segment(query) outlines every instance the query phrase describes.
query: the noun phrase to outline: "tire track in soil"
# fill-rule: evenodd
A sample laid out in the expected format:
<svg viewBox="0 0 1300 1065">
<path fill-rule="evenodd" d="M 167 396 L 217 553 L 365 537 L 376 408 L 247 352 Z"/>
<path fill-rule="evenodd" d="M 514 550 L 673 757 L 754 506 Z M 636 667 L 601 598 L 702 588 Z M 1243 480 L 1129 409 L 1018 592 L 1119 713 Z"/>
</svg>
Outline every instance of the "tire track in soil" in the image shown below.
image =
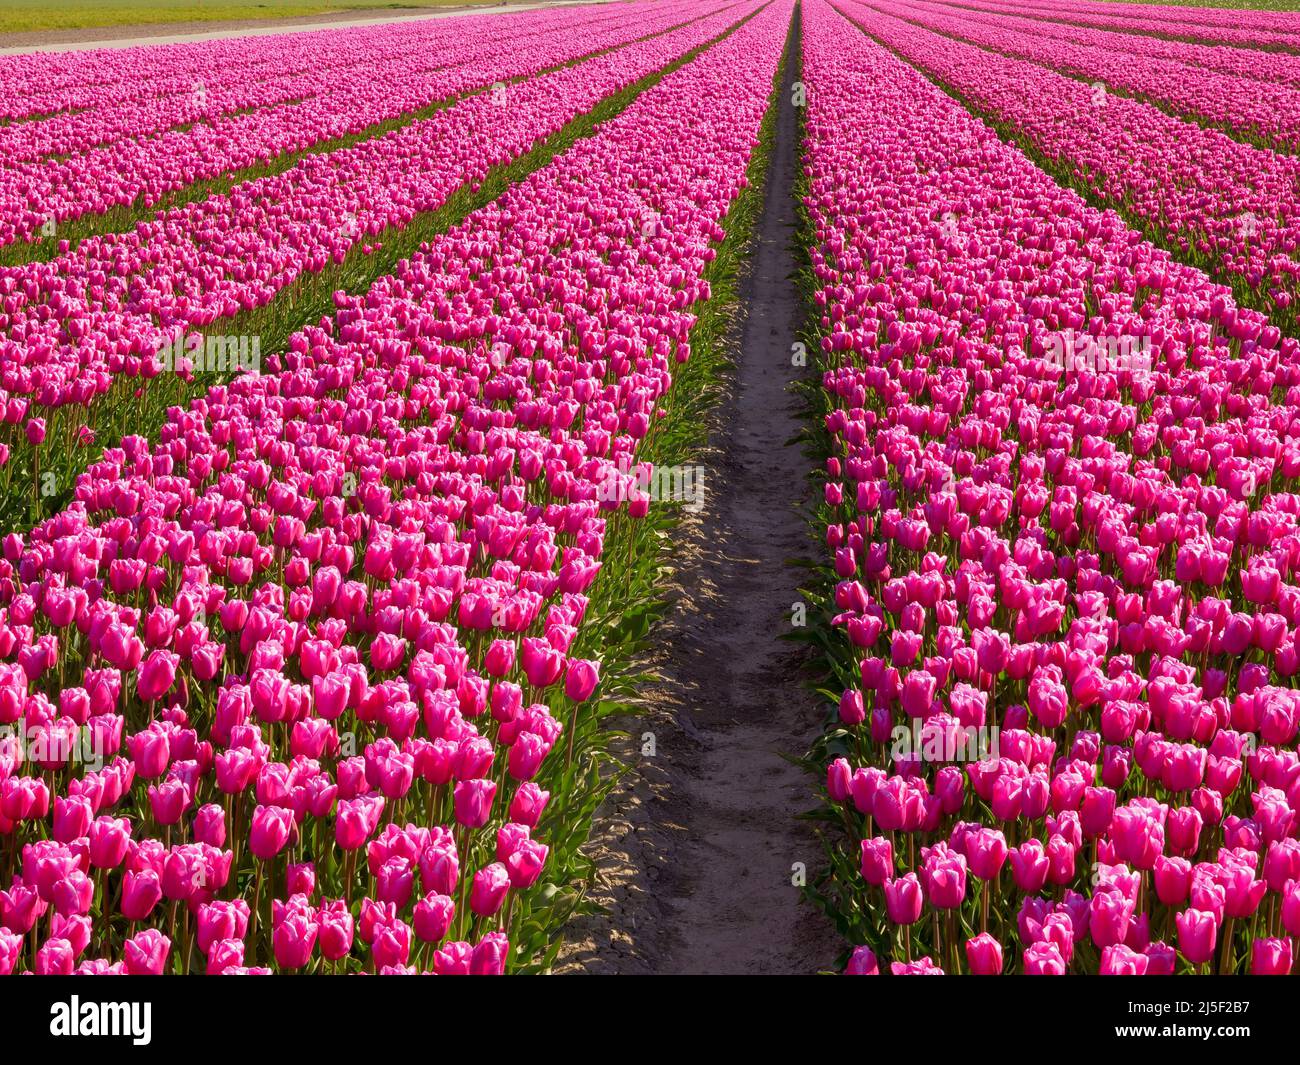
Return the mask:
<svg viewBox="0 0 1300 1065">
<path fill-rule="evenodd" d="M 804 753 L 821 730 L 824 711 L 806 685 L 806 651 L 782 639 L 798 596 L 799 572 L 787 560 L 809 556 L 812 546 L 804 513 L 812 502 L 807 463 L 795 439 L 802 427 L 801 405 L 792 391 L 791 343 L 802 312 L 794 282 L 795 205 L 793 187 L 798 161 L 796 112 L 791 102 L 795 63 L 786 66 L 764 204 L 731 338 L 739 355 L 713 420 L 709 449 L 698 460 L 705 466 L 705 503 L 697 514 L 686 513 L 674 536 L 675 578 L 647 667 L 660 679 L 645 694 L 647 713 L 624 725 L 635 738 L 614 748 L 632 767 L 601 813 L 589 852 L 598 865 L 598 882 L 590 897 L 611 913 L 574 920 L 555 971 L 571 973 L 666 974 L 686 973 L 761 974 L 810 973 L 830 967 L 842 946 L 826 919 L 791 886 L 792 862 L 820 867 L 822 850 L 810 826 L 795 817 L 814 805 L 810 778 L 782 755 Z M 640 735 L 648 730 L 656 736 L 656 757 L 640 757 Z"/>
</svg>

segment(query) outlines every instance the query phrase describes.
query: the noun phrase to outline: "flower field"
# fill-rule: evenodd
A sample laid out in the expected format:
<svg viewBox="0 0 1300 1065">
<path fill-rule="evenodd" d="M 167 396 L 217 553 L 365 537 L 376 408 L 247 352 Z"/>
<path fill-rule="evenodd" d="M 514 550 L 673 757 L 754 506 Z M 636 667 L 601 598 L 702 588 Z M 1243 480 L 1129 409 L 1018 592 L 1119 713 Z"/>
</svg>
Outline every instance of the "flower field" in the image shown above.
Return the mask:
<svg viewBox="0 0 1300 1065">
<path fill-rule="evenodd" d="M 613 969 L 1011 975 L 1289 975 L 1300 926 L 1300 318 L 1300 13 L 1065 0 L 624 0 L 260 36 L 0 57 L 0 975 L 516 974 Z M 779 622 L 763 599 L 798 551 L 797 602 Z M 797 791 L 765 784 L 769 756 L 802 766 Z M 764 426 L 803 452 L 801 479 L 761 439 Z M 682 796 L 739 789 L 741 814 Z M 755 482 L 783 502 L 742 507 Z M 735 532 L 762 509 L 762 544 Z M 779 940 L 781 966 L 752 959 Z"/>
<path fill-rule="evenodd" d="M 1296 620 L 1290 554 L 1295 538 L 1290 394 L 1297 350 L 1293 337 L 1171 252 L 1061 185 L 924 78 L 927 70 L 996 110 L 1044 152 L 1098 152 L 1072 161 L 1084 187 L 1117 139 L 1080 134 L 1114 118 L 1153 131 L 1175 120 L 1130 98 L 1072 107 L 1065 91 L 1026 96 L 1011 83 L 1035 75 L 923 29 L 905 4 L 806 4 L 808 278 L 824 357 L 825 534 L 834 559 L 832 660 L 843 687 L 837 726 L 826 739 L 828 805 L 845 827 L 825 892 L 854 941 L 849 972 L 1289 973 L 1300 915 L 1296 830 Z M 1175 198 L 1194 196 L 1188 179 L 1141 184 L 1168 220 Z M 1203 129 L 1183 122 L 1180 157 L 1144 149 L 1153 166 L 1184 166 Z M 1126 168 L 1115 204 L 1139 214 L 1138 174 Z M 995 729 L 996 757 L 951 758 Z M 1226 209 L 1202 182 L 1200 222 Z M 1051 359 L 1053 339 L 1076 337 L 1063 362 Z M 1261 231 L 1242 244 L 1254 255 L 1274 236 Z M 1077 114 L 1076 128 L 1048 127 L 1055 115 Z M 1129 352 L 1104 342 L 1139 337 Z"/>
</svg>

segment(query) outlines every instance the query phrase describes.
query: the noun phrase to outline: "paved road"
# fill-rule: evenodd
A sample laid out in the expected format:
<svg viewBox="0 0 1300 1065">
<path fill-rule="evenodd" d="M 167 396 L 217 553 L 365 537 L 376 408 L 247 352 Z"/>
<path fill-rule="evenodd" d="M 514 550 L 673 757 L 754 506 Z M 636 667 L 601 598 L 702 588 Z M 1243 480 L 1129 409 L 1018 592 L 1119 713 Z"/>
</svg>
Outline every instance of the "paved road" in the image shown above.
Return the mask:
<svg viewBox="0 0 1300 1065">
<path fill-rule="evenodd" d="M 328 14 L 262 22 L 240 22 L 211 30 L 179 33 L 162 30 L 156 34 L 38 44 L 23 44 L 0 47 L 0 56 L 40 53 L 61 53 L 99 49 L 116 49 L 148 45 L 184 43 L 248 36 L 268 36 L 322 29 L 340 29 L 418 20 L 448 18 L 472 14 L 479 15 L 514 13 L 542 8 L 586 4 L 606 3 L 612 0 L 564 0 L 564 2 L 511 3 L 492 6 L 466 7 L 446 10 L 426 9 L 420 11 L 339 19 Z M 106 30 L 91 28 L 81 32 L 89 37 Z M 132 27 L 119 27 L 126 32 L 131 32 Z M 11 39 L 20 35 L 4 35 Z"/>
</svg>

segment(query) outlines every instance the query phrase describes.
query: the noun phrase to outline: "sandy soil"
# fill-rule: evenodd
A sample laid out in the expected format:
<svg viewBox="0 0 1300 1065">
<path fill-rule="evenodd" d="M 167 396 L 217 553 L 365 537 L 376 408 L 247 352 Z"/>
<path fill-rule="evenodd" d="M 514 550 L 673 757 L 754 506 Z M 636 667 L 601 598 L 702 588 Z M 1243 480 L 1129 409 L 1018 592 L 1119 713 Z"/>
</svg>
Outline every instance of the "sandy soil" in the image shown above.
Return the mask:
<svg viewBox="0 0 1300 1065">
<path fill-rule="evenodd" d="M 600 816 L 594 848 L 602 880 L 594 896 L 612 914 L 584 919 L 572 927 L 559 970 L 571 973 L 811 973 L 830 967 L 841 946 L 824 918 L 792 886 L 792 863 L 820 866 L 820 846 L 798 814 L 813 806 L 810 779 L 782 755 L 802 754 L 820 730 L 822 712 L 805 685 L 803 653 L 779 637 L 787 631 L 800 577 L 788 560 L 809 555 L 812 547 L 796 498 L 808 486 L 806 460 L 792 441 L 801 429 L 797 400 L 788 389 L 797 370 L 791 367 L 791 327 L 800 313 L 793 283 L 793 189 L 797 132 L 788 83 L 781 98 L 776 144 L 750 273 L 741 292 L 748 312 L 736 331 L 739 351 L 734 378 L 716 416 L 706 467 L 706 506 L 679 529 L 676 550 L 680 567 L 652 665 L 661 679 L 647 695 L 649 714 L 626 725 L 637 737 L 631 771 Z M 656 758 L 640 758 L 640 733 L 655 733 Z"/>
<path fill-rule="evenodd" d="M 491 0 L 485 3 L 388 10 L 352 10 L 283 18 L 155 23 L 66 30 L 0 33 L 0 55 L 17 54 L 27 51 L 65 51 L 99 47 L 127 47 L 143 44 L 173 43 L 238 36 L 258 36 L 322 28 L 344 28 L 477 13 L 489 13 L 581 3 L 605 2 L 601 0 Z"/>
</svg>

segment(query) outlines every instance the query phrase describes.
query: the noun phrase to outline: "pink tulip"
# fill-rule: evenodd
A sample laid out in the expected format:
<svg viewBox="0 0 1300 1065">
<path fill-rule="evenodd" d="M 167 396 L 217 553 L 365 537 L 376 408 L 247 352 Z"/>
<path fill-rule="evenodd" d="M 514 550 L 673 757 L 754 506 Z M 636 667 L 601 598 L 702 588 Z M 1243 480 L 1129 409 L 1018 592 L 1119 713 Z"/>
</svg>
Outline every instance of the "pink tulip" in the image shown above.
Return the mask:
<svg viewBox="0 0 1300 1065">
<path fill-rule="evenodd" d="M 965 945 L 966 954 L 971 973 L 977 975 L 999 975 L 1003 968 L 1003 954 L 1001 944 L 991 934 L 983 933 L 968 940 Z"/>
<path fill-rule="evenodd" d="M 1204 964 L 1212 958 L 1218 933 L 1218 926 L 1213 915 L 1202 910 L 1190 908 L 1176 915 L 1176 920 L 1178 939 L 1178 949 L 1189 962 L 1195 965 Z"/>
<path fill-rule="evenodd" d="M 488 820 L 496 791 L 496 785 L 493 781 L 481 779 L 459 781 L 454 790 L 454 800 L 455 816 L 458 823 L 470 828 L 482 827 Z"/>
<path fill-rule="evenodd" d="M 1292 967 L 1292 947 L 1290 939 L 1284 938 L 1264 938 L 1254 940 L 1251 956 L 1251 974 L 1256 975 L 1289 975 Z"/>
<path fill-rule="evenodd" d="M 568 698 L 576 702 L 583 702 L 591 697 L 599 682 L 599 663 L 587 660 L 569 659 L 565 673 L 565 693 Z"/>
<path fill-rule="evenodd" d="M 1058 945 L 1050 942 L 1040 942 L 1027 947 L 1023 953 L 1024 972 L 1028 975 L 1058 976 L 1065 975 L 1067 963 L 1063 958 Z"/>
<path fill-rule="evenodd" d="M 900 924 L 910 924 L 919 921 L 923 906 L 921 887 L 914 873 L 909 873 L 902 877 L 887 881 L 884 886 L 886 906 L 890 921 Z"/>
<path fill-rule="evenodd" d="M 155 650 L 138 666 L 137 693 L 144 702 L 153 702 L 162 697 L 174 685 L 179 658 L 176 654 L 163 650 Z"/>
<path fill-rule="evenodd" d="M 124 949 L 124 960 L 127 973 L 134 975 L 160 975 L 165 969 L 172 944 L 170 939 L 155 929 L 146 929 L 127 940 Z"/>
<path fill-rule="evenodd" d="M 253 812 L 250 828 L 249 843 L 249 852 L 263 862 L 275 857 L 289 842 L 294 828 L 292 811 L 276 806 L 257 806 Z"/>
<path fill-rule="evenodd" d="M 454 902 L 450 897 L 431 892 L 417 903 L 414 910 L 413 930 L 418 939 L 426 943 L 440 943 L 445 937 L 452 923 L 455 909 Z"/>
<path fill-rule="evenodd" d="M 469 967 L 469 975 L 504 975 L 509 954 L 509 941 L 503 933 L 493 932 L 487 934 L 474 946 L 470 956 Z"/>
<path fill-rule="evenodd" d="M 350 954 L 354 936 L 354 920 L 341 899 L 320 906 L 317 915 L 319 927 L 318 938 L 321 954 L 328 961 L 336 961 Z"/>
</svg>

